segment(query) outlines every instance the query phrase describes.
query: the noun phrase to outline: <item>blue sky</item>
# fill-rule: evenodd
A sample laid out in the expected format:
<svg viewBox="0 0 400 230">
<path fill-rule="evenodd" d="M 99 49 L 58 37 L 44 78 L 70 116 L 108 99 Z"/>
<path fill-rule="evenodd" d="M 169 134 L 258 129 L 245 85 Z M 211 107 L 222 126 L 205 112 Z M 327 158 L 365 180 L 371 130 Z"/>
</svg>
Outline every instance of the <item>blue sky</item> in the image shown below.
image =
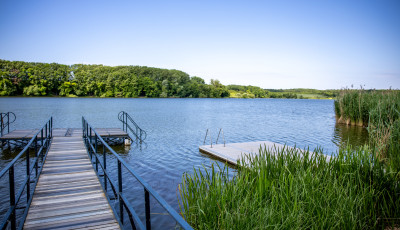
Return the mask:
<svg viewBox="0 0 400 230">
<path fill-rule="evenodd" d="M 87 64 L 122 65 L 138 65 L 181 70 L 192 76 L 203 77 L 207 82 L 211 79 L 218 79 L 224 84 L 256 85 L 265 88 L 309 88 L 326 89 L 365 85 L 366 88 L 400 88 L 400 0 L 366 0 L 286 1 L 122 1 L 62 0 L 34 1 L 0 0 L 0 59 L 36 62 L 55 62 L 65 64 L 83 63 Z"/>
</svg>

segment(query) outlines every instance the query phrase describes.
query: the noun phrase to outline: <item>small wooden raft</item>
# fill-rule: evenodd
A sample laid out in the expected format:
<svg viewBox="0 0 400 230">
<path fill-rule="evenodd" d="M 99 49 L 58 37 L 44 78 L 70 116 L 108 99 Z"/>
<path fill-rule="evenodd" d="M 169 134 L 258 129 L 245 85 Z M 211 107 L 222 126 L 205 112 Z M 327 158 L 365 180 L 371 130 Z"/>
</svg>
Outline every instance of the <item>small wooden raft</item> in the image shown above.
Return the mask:
<svg viewBox="0 0 400 230">
<path fill-rule="evenodd" d="M 67 137 L 53 137 L 49 152 L 37 185 L 29 211 L 24 225 L 24 229 L 120 229 L 119 225 L 108 203 L 101 186 L 91 164 L 82 139 L 82 130 Z"/>
<path fill-rule="evenodd" d="M 284 147 L 284 145 L 268 141 L 258 141 L 256 142 L 230 143 L 226 144 L 221 144 L 211 145 L 205 145 L 199 147 L 199 151 L 206 154 L 209 154 L 222 160 L 234 165 L 237 165 L 237 161 L 241 159 L 245 155 L 254 155 L 259 153 L 260 147 L 264 148 L 265 147 L 271 149 L 279 148 L 280 149 Z M 329 160 L 331 156 L 326 155 L 327 160 Z"/>
</svg>

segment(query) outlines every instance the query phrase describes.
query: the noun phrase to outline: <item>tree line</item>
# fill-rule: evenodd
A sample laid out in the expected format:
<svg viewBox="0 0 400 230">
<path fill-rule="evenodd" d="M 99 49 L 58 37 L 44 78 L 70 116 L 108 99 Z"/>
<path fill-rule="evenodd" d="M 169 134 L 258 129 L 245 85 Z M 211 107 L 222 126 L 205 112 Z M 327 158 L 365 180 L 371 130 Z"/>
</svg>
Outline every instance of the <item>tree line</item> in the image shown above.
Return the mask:
<svg viewBox="0 0 400 230">
<path fill-rule="evenodd" d="M 15 61 L 0 60 L 0 96 L 14 96 L 18 95 L 31 96 L 71 96 L 120 97 L 192 97 L 196 98 L 203 97 L 214 98 L 229 97 L 229 92 L 226 86 L 222 85 L 218 80 L 211 80 L 210 84 L 206 84 L 202 78 L 194 76 L 190 77 L 187 73 L 177 70 L 172 70 L 148 67 L 144 66 L 118 66 L 114 67 L 99 65 L 90 65 L 82 64 L 66 65 L 54 63 L 42 63 Z"/>
<path fill-rule="evenodd" d="M 215 98 L 222 98 L 226 97 L 241 98 L 290 98 L 294 99 L 311 98 L 331 98 L 336 96 L 338 90 L 294 89 L 265 89 L 255 86 L 229 85 L 225 86 L 217 80 L 212 79 L 209 84 L 205 83 L 204 79 L 196 76 L 190 76 L 184 71 L 163 69 L 143 66 L 118 66 L 114 67 L 101 65 L 92 65 L 82 64 L 66 65 L 54 63 L 43 63 L 0 60 L 0 96 L 64 96 L 73 97 L 80 96 L 103 97 L 151 97 L 160 98 L 172 97 Z"/>
</svg>

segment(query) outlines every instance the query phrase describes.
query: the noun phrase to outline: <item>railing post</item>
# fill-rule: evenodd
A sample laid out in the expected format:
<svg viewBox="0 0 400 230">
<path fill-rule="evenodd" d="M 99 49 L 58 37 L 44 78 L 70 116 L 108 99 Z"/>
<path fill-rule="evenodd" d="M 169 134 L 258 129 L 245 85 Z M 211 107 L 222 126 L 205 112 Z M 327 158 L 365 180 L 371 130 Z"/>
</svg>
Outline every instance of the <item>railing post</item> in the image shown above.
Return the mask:
<svg viewBox="0 0 400 230">
<path fill-rule="evenodd" d="M 106 164 L 106 155 L 105 146 L 103 143 L 103 163 L 104 171 L 103 169 L 104 173 L 103 171 L 104 177 L 104 182 L 105 190 L 107 193 L 107 182 L 106 167 L 107 167 Z"/>
<path fill-rule="evenodd" d="M 7 130 L 8 128 L 7 133 L 9 133 L 9 128 L 10 124 L 9 119 L 9 111 L 7 114 Z"/>
<path fill-rule="evenodd" d="M 150 211 L 150 200 L 149 193 L 146 188 L 144 188 L 145 198 L 145 210 L 146 224 L 146 228 L 147 230 L 151 230 L 151 226 Z"/>
<path fill-rule="evenodd" d="M 212 147 L 212 135 L 210 131 L 210 137 L 211 149 Z"/>
<path fill-rule="evenodd" d="M 39 156 L 38 151 L 38 146 L 37 135 L 35 138 L 35 155 L 38 156 Z"/>
<path fill-rule="evenodd" d="M 122 113 L 123 127 L 123 131 L 127 131 L 125 129 L 126 120 L 125 122 L 125 112 Z"/>
<path fill-rule="evenodd" d="M 124 111 L 125 117 L 125 131 L 127 132 L 128 131 L 127 128 L 128 124 L 127 123 L 128 117 L 127 119 L 128 114 L 125 112 Z"/>
<path fill-rule="evenodd" d="M 29 151 L 29 147 L 26 152 L 26 174 L 28 179 L 27 186 L 27 203 L 29 203 L 30 195 L 30 164 Z"/>
<path fill-rule="evenodd" d="M 11 229 L 16 229 L 16 219 L 15 202 L 15 195 L 14 172 L 14 166 L 13 164 L 9 170 L 9 185 L 10 203 L 10 207 L 13 207 L 14 209 L 11 214 L 10 218 L 11 224 Z"/>
<path fill-rule="evenodd" d="M 47 140 L 48 137 L 48 125 L 46 122 L 45 129 L 45 136 Z M 47 144 L 48 144 L 46 140 L 45 146 L 47 149 Z"/>
<path fill-rule="evenodd" d="M 89 142 L 90 147 L 89 149 L 90 157 L 92 161 L 92 147 L 91 149 L 92 145 L 92 129 L 90 126 L 90 132 L 89 139 L 90 137 Z"/>
<path fill-rule="evenodd" d="M 41 129 L 41 146 L 44 146 L 43 131 L 43 129 Z M 47 138 L 46 136 L 46 140 L 47 142 Z"/>
<path fill-rule="evenodd" d="M 203 145 L 205 145 L 206 141 L 206 138 L 208 134 L 208 128 L 206 131 L 205 139 L 204 137 Z"/>
<path fill-rule="evenodd" d="M 50 132 L 51 132 L 50 138 L 54 137 L 53 136 L 52 132 L 53 130 L 53 119 L 51 116 L 51 128 Z"/>
<path fill-rule="evenodd" d="M 96 171 L 98 174 L 98 163 L 97 154 L 98 146 L 97 141 L 98 143 L 97 138 L 97 134 L 95 134 L 95 154 L 94 154 L 96 166 Z"/>
<path fill-rule="evenodd" d="M 122 170 L 121 163 L 117 158 L 118 166 L 118 192 L 119 202 L 120 220 L 123 225 L 124 220 L 123 215 L 123 200 L 121 196 L 122 194 Z"/>
<path fill-rule="evenodd" d="M 3 113 L 0 113 L 1 119 L 1 133 L 0 137 L 3 136 Z"/>
<path fill-rule="evenodd" d="M 35 142 L 35 154 L 36 158 L 35 167 L 35 178 L 38 178 L 38 171 L 39 155 L 37 149 L 37 137 L 36 135 Z M 42 132 L 43 134 L 43 129 Z"/>
</svg>

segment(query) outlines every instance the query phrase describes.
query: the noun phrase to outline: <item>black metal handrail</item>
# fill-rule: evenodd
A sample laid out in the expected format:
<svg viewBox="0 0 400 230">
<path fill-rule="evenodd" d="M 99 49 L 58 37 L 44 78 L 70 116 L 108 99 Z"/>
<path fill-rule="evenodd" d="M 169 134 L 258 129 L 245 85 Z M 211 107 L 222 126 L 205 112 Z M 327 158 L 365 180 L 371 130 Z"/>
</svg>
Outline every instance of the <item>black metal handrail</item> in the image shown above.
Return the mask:
<svg viewBox="0 0 400 230">
<path fill-rule="evenodd" d="M 193 229 L 157 192 L 152 189 L 150 185 L 146 182 L 133 170 L 131 166 L 124 161 L 103 139 L 92 126 L 88 123 L 84 117 L 82 117 L 83 133 L 83 137 L 91 160 L 94 168 L 99 179 L 102 183 L 103 189 L 110 203 L 111 198 L 108 196 L 107 189 L 107 181 L 111 186 L 112 190 L 119 203 L 119 212 L 116 211 L 112 205 L 112 208 L 118 219 L 120 226 L 123 226 L 124 220 L 123 214 L 125 209 L 128 214 L 131 226 L 134 229 L 138 228 L 141 229 L 151 229 L 150 206 L 150 195 L 166 210 L 183 229 Z M 124 166 L 127 171 L 144 187 L 145 211 L 145 216 L 146 222 L 144 225 L 123 192 L 122 179 L 122 166 Z M 117 160 L 118 170 L 118 178 L 117 183 L 111 180 L 111 176 L 109 171 L 107 171 L 107 164 L 106 149 L 116 158 L 112 160 Z M 98 143 L 102 144 L 102 150 L 103 160 L 97 155 L 99 148 Z M 99 169 L 102 169 L 103 175 L 99 174 Z"/>
<path fill-rule="evenodd" d="M 30 140 L 24 148 L 0 173 L 0 178 L 1 178 L 8 173 L 9 177 L 9 187 L 10 205 L 7 212 L 1 222 L 0 229 L 5 229 L 9 227 L 12 229 L 23 229 L 23 224 L 27 216 L 29 207 L 32 201 L 33 193 L 36 187 L 40 173 L 48 152 L 52 136 L 53 121 L 52 116 L 45 124 Z M 15 192 L 15 180 L 14 175 L 15 169 L 15 165 L 25 153 L 26 159 L 26 176 L 16 194 Z M 17 226 L 16 208 L 21 198 L 24 194 L 25 191 L 27 201 L 23 215 L 19 221 Z M 29 153 L 30 148 L 34 148 L 35 158 L 32 165 L 31 165 Z M 37 142 L 40 137 L 40 143 Z M 40 157 L 41 161 L 38 161 Z"/>
<path fill-rule="evenodd" d="M 147 137 L 147 133 L 137 125 L 137 124 L 132 118 L 129 114 L 124 111 L 120 111 L 118 115 L 118 119 L 122 122 L 123 126 L 123 130 L 126 132 L 131 131 L 131 133 L 135 136 L 136 140 L 139 140 L 141 144 L 146 138 Z M 134 127 L 133 129 L 128 122 L 129 120 Z"/>
<path fill-rule="evenodd" d="M 14 122 L 16 119 L 16 115 L 12 112 L 7 112 L 5 113 L 0 113 L 1 124 L 0 127 L 0 137 L 10 132 L 10 124 Z M 12 121 L 10 121 L 10 114 L 12 118 Z M 4 132 L 7 131 L 7 133 Z"/>
</svg>

